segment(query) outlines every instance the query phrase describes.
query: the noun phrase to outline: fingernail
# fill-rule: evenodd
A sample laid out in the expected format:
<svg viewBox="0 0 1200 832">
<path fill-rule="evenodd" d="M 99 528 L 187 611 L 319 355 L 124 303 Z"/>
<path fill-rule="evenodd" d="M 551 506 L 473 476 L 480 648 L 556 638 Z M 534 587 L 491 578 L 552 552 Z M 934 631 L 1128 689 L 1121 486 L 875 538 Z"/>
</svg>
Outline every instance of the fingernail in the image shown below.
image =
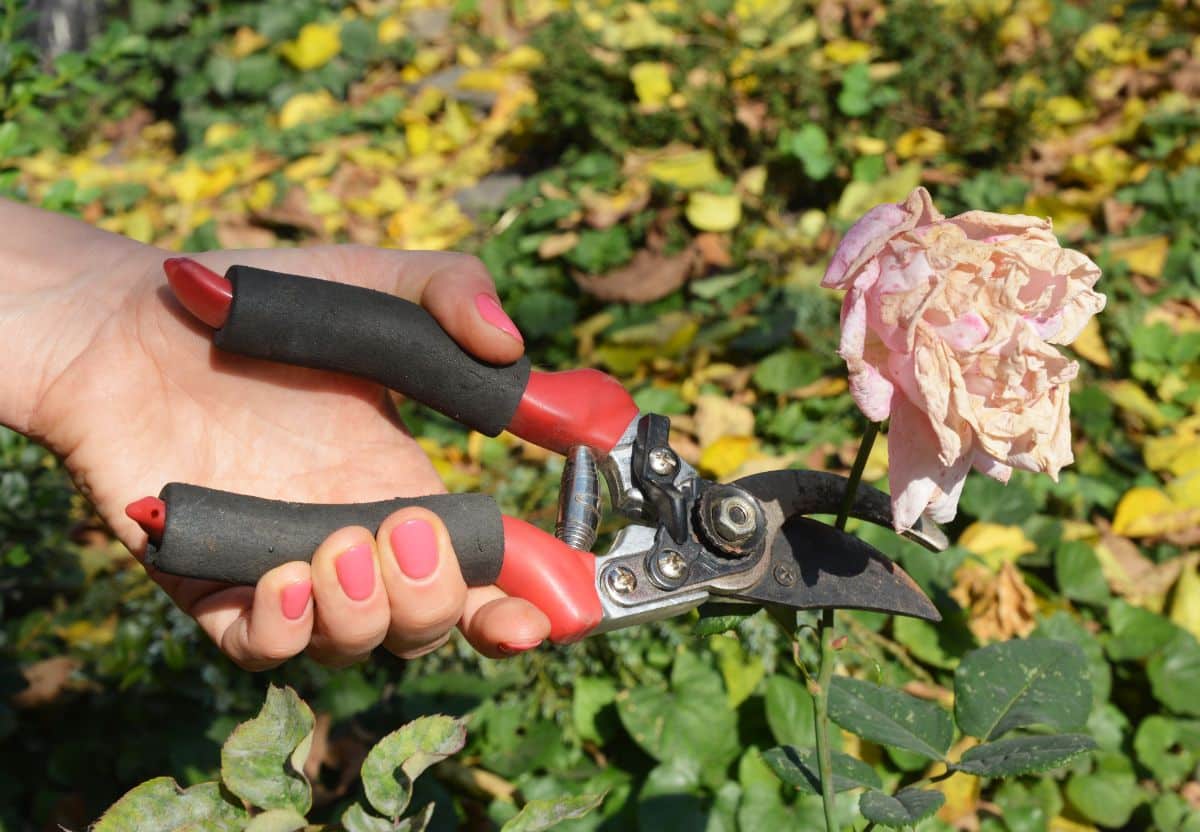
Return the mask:
<svg viewBox="0 0 1200 832">
<path fill-rule="evenodd" d="M 369 597 L 374 589 L 375 579 L 373 557 L 370 546 L 366 544 L 358 544 L 337 557 L 335 561 L 335 569 L 340 583 L 346 595 L 353 600 L 363 600 Z"/>
<path fill-rule="evenodd" d="M 390 541 L 394 556 L 401 571 L 410 579 L 419 580 L 429 576 L 436 568 L 438 562 L 437 539 L 433 528 L 427 521 L 417 519 L 401 523 L 394 527 L 390 534 Z"/>
<path fill-rule="evenodd" d="M 502 308 L 497 300 L 488 293 L 480 293 L 476 298 L 476 307 L 481 317 L 490 324 L 523 343 L 523 338 L 516 326 Z"/>
<path fill-rule="evenodd" d="M 540 639 L 533 642 L 518 643 L 510 642 L 502 642 L 498 645 L 501 652 L 512 655 L 526 651 L 537 647 L 544 641 Z"/>
<path fill-rule="evenodd" d="M 288 585 L 281 591 L 281 604 L 283 613 L 289 620 L 296 620 L 303 616 L 307 609 L 309 600 L 311 596 L 311 581 L 305 580 Z"/>
</svg>

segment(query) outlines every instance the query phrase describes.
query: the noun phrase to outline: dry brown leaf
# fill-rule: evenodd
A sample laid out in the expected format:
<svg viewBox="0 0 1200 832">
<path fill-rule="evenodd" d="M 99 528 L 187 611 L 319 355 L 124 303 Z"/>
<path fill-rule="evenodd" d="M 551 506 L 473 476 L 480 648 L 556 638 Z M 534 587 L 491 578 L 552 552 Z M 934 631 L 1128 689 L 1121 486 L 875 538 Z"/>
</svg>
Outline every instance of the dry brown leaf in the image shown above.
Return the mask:
<svg viewBox="0 0 1200 832">
<path fill-rule="evenodd" d="M 707 265 L 719 268 L 729 268 L 733 262 L 729 249 L 730 243 L 728 235 L 710 232 L 704 232 L 699 234 L 694 238 L 693 242 L 703 262 Z"/>
<path fill-rule="evenodd" d="M 271 248 L 279 244 L 276 236 L 271 230 L 234 217 L 217 221 L 216 229 L 217 239 L 223 248 L 236 249 Z"/>
<path fill-rule="evenodd" d="M 1179 791 L 1180 795 L 1188 802 L 1193 809 L 1200 810 L 1200 781 L 1190 781 L 1182 786 Z"/>
<path fill-rule="evenodd" d="M 575 247 L 579 240 L 578 232 L 571 231 L 560 234 L 551 235 L 542 240 L 538 247 L 537 252 L 540 258 L 544 260 L 552 259 L 566 253 Z"/>
<path fill-rule="evenodd" d="M 902 686 L 903 691 L 918 698 L 936 702 L 945 707 L 952 707 L 954 699 L 953 692 L 942 686 L 913 679 Z"/>
<path fill-rule="evenodd" d="M 72 675 L 82 664 L 78 659 L 67 656 L 57 656 L 35 662 L 25 667 L 21 671 L 28 686 L 14 695 L 11 700 L 13 705 L 20 708 L 33 708 L 43 706 L 54 702 L 68 686 Z"/>
<path fill-rule="evenodd" d="M 334 761 L 330 756 L 329 732 L 333 721 L 327 712 L 317 712 L 315 716 L 312 741 L 309 753 L 303 767 L 304 774 L 312 781 L 318 780 L 320 771 L 323 765 L 329 764 L 332 769 Z"/>
<path fill-rule="evenodd" d="M 1096 522 L 1102 531 L 1100 543 L 1096 550 L 1104 574 L 1113 592 L 1125 598 L 1131 603 L 1156 611 L 1161 610 L 1166 594 L 1178 578 L 1182 568 L 1181 558 L 1170 559 L 1162 563 L 1156 563 L 1143 555 L 1136 544 L 1129 539 L 1112 533 L 1110 528 L 1104 522 Z"/>
<path fill-rule="evenodd" d="M 1110 198 L 1103 203 L 1103 213 L 1106 230 L 1115 236 L 1122 235 L 1127 229 L 1138 221 L 1144 213 L 1144 209 L 1138 206 Z"/>
<path fill-rule="evenodd" d="M 980 642 L 1000 641 L 1027 636 L 1035 627 L 1036 602 L 1033 593 L 1026 584 L 1021 573 L 1011 562 L 1004 561 L 996 575 L 984 566 L 971 562 L 965 563 L 956 574 L 956 584 L 950 595 L 969 612 L 968 626 Z"/>
<path fill-rule="evenodd" d="M 579 272 L 574 273 L 573 278 L 581 290 L 601 300 L 622 302 L 641 303 L 651 302 L 662 298 L 681 287 L 687 279 L 698 261 L 698 256 L 694 248 L 690 248 L 673 255 L 657 254 L 645 249 L 640 250 L 629 264 L 602 275 L 589 275 Z"/>
</svg>

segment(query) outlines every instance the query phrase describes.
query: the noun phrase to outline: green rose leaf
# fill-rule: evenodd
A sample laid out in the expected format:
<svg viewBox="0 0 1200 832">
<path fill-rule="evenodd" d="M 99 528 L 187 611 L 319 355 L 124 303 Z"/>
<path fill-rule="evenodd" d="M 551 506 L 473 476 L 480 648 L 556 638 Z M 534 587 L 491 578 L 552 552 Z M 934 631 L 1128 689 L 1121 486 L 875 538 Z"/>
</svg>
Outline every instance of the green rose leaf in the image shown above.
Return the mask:
<svg viewBox="0 0 1200 832">
<path fill-rule="evenodd" d="M 1130 760 L 1119 753 L 1097 753 L 1097 767 L 1092 773 L 1073 776 L 1067 783 L 1066 795 L 1071 804 L 1087 819 L 1109 828 L 1122 828 L 1128 823 L 1134 810 L 1146 797 L 1145 792 L 1139 787 Z"/>
<path fill-rule="evenodd" d="M 1109 587 L 1101 569 L 1099 560 L 1091 546 L 1080 541 L 1070 541 L 1060 546 L 1055 555 L 1055 574 L 1057 582 L 1064 595 L 1073 600 L 1099 605 L 1106 603 L 1111 597 Z"/>
<path fill-rule="evenodd" d="M 587 794 L 555 799 L 530 800 L 517 815 L 503 825 L 500 832 L 541 832 L 555 827 L 562 822 L 583 817 L 602 804 L 607 793 Z"/>
<path fill-rule="evenodd" d="M 1166 646 L 1151 659 L 1147 666 L 1147 672 L 1155 698 L 1172 710 L 1181 714 L 1200 716 L 1200 699 L 1194 693 L 1200 689 L 1200 645 L 1191 634 L 1177 629 L 1176 635 Z"/>
<path fill-rule="evenodd" d="M 357 803 L 350 806 L 342 815 L 339 823 L 345 828 L 346 832 L 393 832 L 394 826 L 392 821 L 372 814 L 365 809 Z"/>
<path fill-rule="evenodd" d="M 221 755 L 222 780 L 230 791 L 253 806 L 264 809 L 291 809 L 306 815 L 311 806 L 311 787 L 302 770 L 311 746 L 314 721 L 312 711 L 291 688 L 278 688 L 272 685 L 268 690 L 265 703 L 257 716 L 234 729 L 222 748 Z"/>
<path fill-rule="evenodd" d="M 951 766 L 956 770 L 984 777 L 1000 777 L 1039 772 L 1058 767 L 1087 752 L 1096 748 L 1096 742 L 1089 736 L 1080 733 L 1042 736 L 1019 736 L 982 744 L 967 750 L 958 763 Z"/>
<path fill-rule="evenodd" d="M 428 825 L 435 809 L 435 803 L 429 803 L 426 807 L 414 815 L 398 822 L 376 816 L 370 813 L 359 804 L 354 804 L 343 813 L 339 823 L 348 832 L 422 832 Z"/>
<path fill-rule="evenodd" d="M 361 770 L 364 791 L 370 805 L 384 817 L 397 818 L 405 811 L 411 798 L 413 781 L 430 766 L 458 752 L 466 742 L 465 724 L 449 716 L 435 715 L 416 719 L 384 737 L 371 749 L 363 763 Z"/>
<path fill-rule="evenodd" d="M 1178 628 L 1167 618 L 1121 600 L 1116 600 L 1108 607 L 1109 621 L 1112 634 L 1106 644 L 1106 652 L 1114 661 L 1137 660 L 1146 658 L 1169 643 L 1177 634 Z"/>
<path fill-rule="evenodd" d="M 1092 695 L 1088 666 L 1082 650 L 1076 645 L 1066 642 L 1032 638 L 995 644 L 970 652 L 955 670 L 955 714 L 959 727 L 967 734 L 989 740 L 1015 728 L 1042 725 L 1059 730 L 1076 730 L 1084 725 L 1091 707 Z"/>
<path fill-rule="evenodd" d="M 1149 769 L 1159 783 L 1167 789 L 1177 788 L 1195 768 L 1200 747 L 1200 721 L 1183 722 L 1158 715 L 1150 715 L 1141 722 L 1134 739 L 1134 747 L 1138 760 Z"/>
<path fill-rule="evenodd" d="M 949 713 L 935 703 L 924 701 L 903 692 L 860 680 L 840 676 L 833 679 L 829 699 L 829 717 L 844 729 L 875 743 L 902 748 L 935 760 L 942 760 L 953 739 L 953 724 Z"/>
<path fill-rule="evenodd" d="M 724 772 L 729 763 L 738 756 L 740 745 L 737 738 L 737 714 L 728 705 L 727 695 L 720 675 L 695 654 L 683 652 L 676 657 L 669 688 L 645 686 L 620 692 L 616 699 L 618 713 L 625 728 L 640 747 L 660 762 L 682 758 L 696 761 L 707 783 L 716 786 L 725 780 Z"/>
<path fill-rule="evenodd" d="M 572 704 L 572 714 L 575 727 L 581 738 L 598 742 L 603 742 L 600 730 L 596 723 L 596 719 L 600 712 L 615 700 L 617 692 L 616 684 L 613 680 L 602 677 L 582 677 L 575 680 Z"/>
<path fill-rule="evenodd" d="M 820 795 L 821 787 L 815 748 L 797 748 L 790 746 L 781 746 L 763 752 L 763 759 L 780 779 L 804 792 Z M 878 775 L 871 766 L 844 753 L 834 752 L 832 757 L 835 792 L 840 792 L 856 788 L 881 788 L 881 782 Z"/>
<path fill-rule="evenodd" d="M 767 680 L 765 687 L 765 702 L 766 718 L 772 734 L 779 744 L 801 747 L 807 746 L 815 742 L 814 714 L 812 697 L 802 683 L 782 675 L 772 675 Z"/>
<path fill-rule="evenodd" d="M 245 828 L 244 832 L 297 832 L 306 828 L 308 820 L 291 809 L 272 809 L 255 816 Z"/>
<path fill-rule="evenodd" d="M 203 824 L 203 828 L 212 832 L 230 832 L 243 828 L 247 815 L 243 809 L 224 800 L 218 783 L 203 783 L 184 790 L 171 777 L 158 777 L 143 783 L 128 792 L 107 810 L 92 828 L 93 832 L 123 832 L 134 829 L 144 832 L 170 832 L 188 824 Z"/>
<path fill-rule="evenodd" d="M 863 816 L 874 823 L 893 828 L 913 825 L 936 812 L 945 803 L 945 796 L 937 791 L 910 788 L 901 790 L 893 796 L 874 790 L 865 791 L 860 798 L 859 807 Z"/>
<path fill-rule="evenodd" d="M 760 362 L 753 375 L 753 381 L 763 392 L 776 393 L 785 393 L 797 388 L 810 384 L 820 377 L 822 369 L 821 361 L 810 352 L 793 349 L 785 349 L 774 353 Z"/>
</svg>

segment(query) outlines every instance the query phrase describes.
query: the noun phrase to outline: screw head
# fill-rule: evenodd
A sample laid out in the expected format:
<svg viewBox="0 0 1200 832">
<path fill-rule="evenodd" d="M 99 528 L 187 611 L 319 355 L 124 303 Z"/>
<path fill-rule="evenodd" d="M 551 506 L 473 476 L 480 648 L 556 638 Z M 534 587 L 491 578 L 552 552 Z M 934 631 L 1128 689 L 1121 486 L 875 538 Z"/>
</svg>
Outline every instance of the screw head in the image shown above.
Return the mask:
<svg viewBox="0 0 1200 832">
<path fill-rule="evenodd" d="M 715 514 L 713 527 L 722 538 L 731 543 L 741 543 L 755 533 L 756 523 L 754 508 L 746 497 L 733 495 L 724 498 L 719 501 Z"/>
<path fill-rule="evenodd" d="M 632 570 L 623 566 L 615 566 L 607 570 L 605 574 L 605 583 L 610 593 L 618 595 L 626 595 L 634 591 L 637 586 L 637 579 Z"/>
<path fill-rule="evenodd" d="M 680 553 L 672 550 L 666 550 L 659 554 L 657 561 L 658 569 L 662 576 L 672 581 L 679 580 L 684 574 L 687 568 L 687 563 Z"/>
<path fill-rule="evenodd" d="M 658 447 L 652 449 L 648 454 L 649 466 L 653 472 L 659 475 L 666 476 L 672 475 L 678 470 L 678 459 L 674 452 L 670 449 L 665 447 Z"/>
<path fill-rule="evenodd" d="M 792 586 L 796 580 L 796 573 L 794 569 L 785 565 L 780 565 L 775 567 L 773 574 L 776 581 L 783 586 L 788 587 Z"/>
</svg>

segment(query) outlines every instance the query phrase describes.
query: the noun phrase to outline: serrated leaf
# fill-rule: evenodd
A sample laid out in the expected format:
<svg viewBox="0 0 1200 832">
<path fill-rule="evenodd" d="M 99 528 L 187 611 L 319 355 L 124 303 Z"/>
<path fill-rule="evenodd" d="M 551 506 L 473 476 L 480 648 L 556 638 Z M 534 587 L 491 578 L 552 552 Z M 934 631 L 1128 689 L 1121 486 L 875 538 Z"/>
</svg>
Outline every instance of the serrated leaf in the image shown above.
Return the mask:
<svg viewBox="0 0 1200 832">
<path fill-rule="evenodd" d="M 281 689 L 272 685 L 268 690 L 266 700 L 258 715 L 234 729 L 222 748 L 221 755 L 222 781 L 230 791 L 253 806 L 264 809 L 277 808 L 290 808 L 305 815 L 311 807 L 311 787 L 302 770 L 311 746 L 314 723 L 312 711 L 290 687 Z"/>
<path fill-rule="evenodd" d="M 860 811 L 865 818 L 875 823 L 892 828 L 896 828 L 913 825 L 936 812 L 945 802 L 945 797 L 942 792 L 912 788 L 902 790 L 893 796 L 874 790 L 865 791 L 861 796 L 859 803 Z"/>
<path fill-rule="evenodd" d="M 848 677 L 838 676 L 833 679 L 830 692 L 829 715 L 832 720 L 845 729 L 875 743 L 902 748 L 935 760 L 943 758 L 953 738 L 953 724 L 949 713 L 935 703 L 918 699 L 906 693 Z"/>
<path fill-rule="evenodd" d="M 966 733 L 989 741 L 1015 728 L 1042 725 L 1058 730 L 1073 730 L 1084 726 L 1091 706 L 1092 693 L 1086 659 L 1079 646 L 1066 642 L 1032 638 L 994 644 L 971 652 L 961 662 L 955 672 L 955 714 L 958 725 Z"/>
<path fill-rule="evenodd" d="M 554 799 L 533 800 L 528 802 L 518 814 L 501 827 L 501 832 L 541 832 L 552 828 L 565 821 L 582 817 L 601 805 L 607 792 L 599 794 L 587 794 Z"/>
<path fill-rule="evenodd" d="M 385 817 L 398 818 L 406 809 L 411 798 L 413 781 L 430 766 L 460 751 L 466 740 L 465 725 L 460 721 L 447 716 L 436 715 L 418 718 L 386 736 L 371 749 L 363 763 L 361 771 L 364 792 L 370 805 Z"/>
<path fill-rule="evenodd" d="M 982 744 L 974 747 L 964 753 L 959 763 L 952 766 L 955 770 L 986 777 L 1000 777 L 1039 772 L 1058 767 L 1083 754 L 1096 748 L 1096 743 L 1091 737 L 1081 734 L 1062 734 L 1045 736 L 1019 736 Z"/>
<path fill-rule="evenodd" d="M 766 750 L 762 755 L 764 760 L 781 780 L 807 793 L 820 794 L 821 789 L 816 749 L 783 746 Z M 832 759 L 835 793 L 857 788 L 881 788 L 881 782 L 877 773 L 867 763 L 843 753 L 833 752 Z"/>
<path fill-rule="evenodd" d="M 222 796 L 218 783 L 203 783 L 185 790 L 180 788 L 172 777 L 158 777 L 143 783 L 132 789 L 110 807 L 91 829 L 95 832 L 127 832 L 132 829 L 141 832 L 171 832 L 185 825 L 203 824 L 203 828 L 212 832 L 231 832 L 242 828 L 247 816 L 244 810 L 227 802 Z"/>
<path fill-rule="evenodd" d="M 307 825 L 307 819 L 290 809 L 272 809 L 255 816 L 245 828 L 243 832 L 297 832 L 304 829 Z"/>
</svg>

